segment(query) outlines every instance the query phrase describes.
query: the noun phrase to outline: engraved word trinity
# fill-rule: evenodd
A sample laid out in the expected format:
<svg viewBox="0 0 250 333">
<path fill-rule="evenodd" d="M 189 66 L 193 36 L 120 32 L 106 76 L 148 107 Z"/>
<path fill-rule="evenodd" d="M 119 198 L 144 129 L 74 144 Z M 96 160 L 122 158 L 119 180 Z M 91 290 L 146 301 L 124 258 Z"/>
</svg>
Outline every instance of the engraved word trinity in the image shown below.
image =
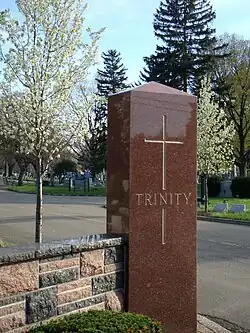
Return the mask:
<svg viewBox="0 0 250 333">
<path fill-rule="evenodd" d="M 172 206 L 176 205 L 178 206 L 181 204 L 188 205 L 190 202 L 191 197 L 191 193 L 173 193 L 169 192 L 167 193 L 140 193 L 136 194 L 137 201 L 137 205 L 140 206 L 142 205 L 147 206 Z"/>
</svg>

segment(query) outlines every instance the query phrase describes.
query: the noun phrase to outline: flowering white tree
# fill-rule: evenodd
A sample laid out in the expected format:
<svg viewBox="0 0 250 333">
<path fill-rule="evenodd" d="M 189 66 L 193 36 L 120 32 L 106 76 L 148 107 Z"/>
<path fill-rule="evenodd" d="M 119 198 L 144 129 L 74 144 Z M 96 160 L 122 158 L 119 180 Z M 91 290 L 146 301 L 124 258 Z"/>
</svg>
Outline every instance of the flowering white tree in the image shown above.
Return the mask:
<svg viewBox="0 0 250 333">
<path fill-rule="evenodd" d="M 86 115 L 94 102 L 94 97 L 86 88 L 86 82 L 90 67 L 95 65 L 99 38 L 102 31 L 92 32 L 90 28 L 84 27 L 84 15 L 87 7 L 82 0 L 16 0 L 17 6 L 22 17 L 22 21 L 14 20 L 9 13 L 0 24 L 1 32 L 1 56 L 4 66 L 4 80 L 0 87 L 1 89 L 2 107 L 0 111 L 0 135 L 7 140 L 13 140 L 18 143 L 18 152 L 33 156 L 36 162 L 37 188 L 36 221 L 35 242 L 42 243 L 42 176 L 51 161 L 79 135 L 83 134 L 86 129 Z"/>
<path fill-rule="evenodd" d="M 233 143 L 235 135 L 235 132 L 233 123 L 227 119 L 225 112 L 220 108 L 214 100 L 211 88 L 211 82 L 209 78 L 205 77 L 202 82 L 199 94 L 198 104 L 197 127 L 197 139 L 198 169 L 199 173 L 203 175 L 205 179 L 205 210 L 207 211 L 208 196 L 207 181 L 208 176 L 211 175 L 226 172 L 232 168 L 234 162 L 233 153 Z"/>
</svg>

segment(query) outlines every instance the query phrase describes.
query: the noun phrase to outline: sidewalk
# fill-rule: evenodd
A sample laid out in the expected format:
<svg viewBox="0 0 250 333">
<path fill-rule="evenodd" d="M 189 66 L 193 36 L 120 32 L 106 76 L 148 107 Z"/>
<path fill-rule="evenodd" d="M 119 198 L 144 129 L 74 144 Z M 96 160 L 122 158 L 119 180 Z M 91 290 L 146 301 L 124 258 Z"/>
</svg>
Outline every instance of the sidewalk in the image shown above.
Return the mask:
<svg viewBox="0 0 250 333">
<path fill-rule="evenodd" d="M 205 317 L 198 315 L 197 318 L 197 333 L 231 333 L 231 332 Z"/>
</svg>

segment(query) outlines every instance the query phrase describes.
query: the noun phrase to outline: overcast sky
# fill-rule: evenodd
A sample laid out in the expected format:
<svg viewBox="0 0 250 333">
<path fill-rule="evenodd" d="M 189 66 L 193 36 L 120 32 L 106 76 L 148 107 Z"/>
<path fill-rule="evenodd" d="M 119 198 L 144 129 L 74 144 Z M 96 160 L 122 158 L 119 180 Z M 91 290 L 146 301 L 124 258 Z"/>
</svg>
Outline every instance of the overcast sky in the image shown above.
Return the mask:
<svg viewBox="0 0 250 333">
<path fill-rule="evenodd" d="M 116 49 L 121 53 L 124 63 L 128 70 L 129 81 L 133 81 L 138 79 L 139 73 L 143 65 L 143 57 L 149 55 L 155 51 L 156 40 L 153 34 L 153 29 L 152 25 L 154 12 L 159 6 L 161 0 L 90 0 L 87 19 L 88 24 L 94 29 L 106 27 L 106 31 L 103 34 L 100 46 L 100 52 L 106 51 L 111 48 Z M 238 34 L 250 39 L 250 25 L 249 21 L 250 5 L 250 0 L 211 0 L 217 15 L 216 20 L 214 24 L 218 35 L 225 33 L 225 32 Z M 16 11 L 15 0 L 0 0 L 0 9 L 10 8 L 14 12 Z"/>
</svg>

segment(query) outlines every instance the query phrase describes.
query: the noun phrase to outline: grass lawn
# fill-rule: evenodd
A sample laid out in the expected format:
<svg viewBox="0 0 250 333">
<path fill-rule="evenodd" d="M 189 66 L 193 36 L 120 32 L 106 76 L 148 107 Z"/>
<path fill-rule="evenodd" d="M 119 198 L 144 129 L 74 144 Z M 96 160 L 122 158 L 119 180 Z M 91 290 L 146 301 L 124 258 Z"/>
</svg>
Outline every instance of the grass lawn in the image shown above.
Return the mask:
<svg viewBox="0 0 250 333">
<path fill-rule="evenodd" d="M 210 216 L 227 218 L 229 219 L 233 219 L 245 221 L 250 221 L 250 199 L 229 198 L 224 199 L 228 201 L 229 210 L 231 206 L 233 204 L 245 204 L 247 208 L 248 211 L 244 213 L 223 213 L 213 212 L 213 211 L 215 204 L 219 203 L 223 203 L 224 198 L 209 198 L 209 208 L 208 206 L 209 214 Z M 204 206 L 201 206 L 201 209 L 198 209 L 198 213 L 200 212 L 204 212 Z"/>
<path fill-rule="evenodd" d="M 91 188 L 89 192 L 84 192 L 83 190 L 69 191 L 68 188 L 64 187 L 48 187 L 44 186 L 43 189 L 43 194 L 52 195 L 58 195 L 83 196 L 105 196 L 106 194 L 106 188 Z M 8 190 L 21 193 L 36 193 L 36 189 L 34 184 L 32 184 L 26 185 L 28 184 L 21 186 L 10 186 L 9 185 Z"/>
</svg>

